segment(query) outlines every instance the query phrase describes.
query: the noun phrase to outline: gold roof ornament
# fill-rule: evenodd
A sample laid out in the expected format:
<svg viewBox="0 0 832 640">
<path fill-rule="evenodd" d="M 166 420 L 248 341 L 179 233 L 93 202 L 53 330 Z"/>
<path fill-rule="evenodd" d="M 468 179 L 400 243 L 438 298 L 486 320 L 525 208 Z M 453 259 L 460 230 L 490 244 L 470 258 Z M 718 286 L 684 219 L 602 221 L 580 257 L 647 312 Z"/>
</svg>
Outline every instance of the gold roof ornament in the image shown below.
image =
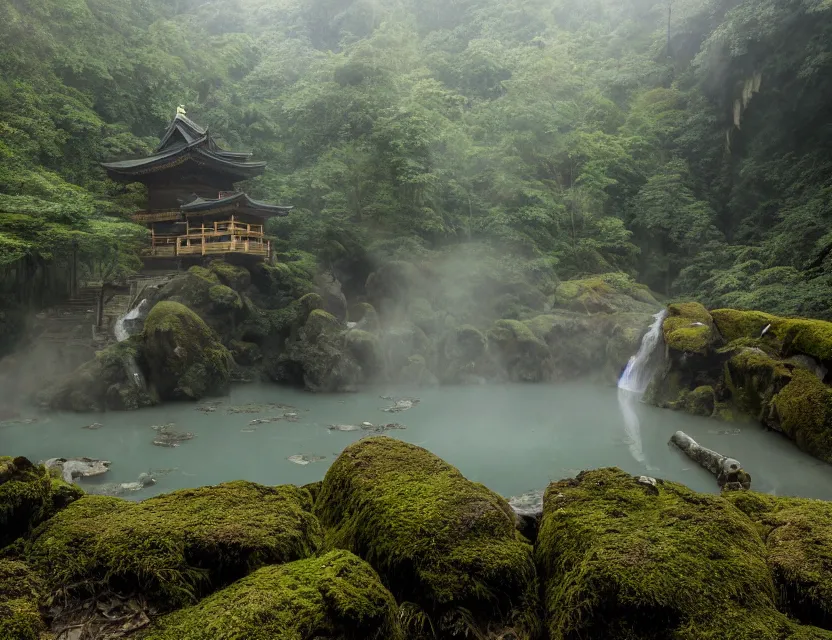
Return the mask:
<svg viewBox="0 0 832 640">
<path fill-rule="evenodd" d="M 184 105 L 179 105 L 176 111 L 177 115 L 186 115 L 186 111 L 185 110 Z"/>
</svg>

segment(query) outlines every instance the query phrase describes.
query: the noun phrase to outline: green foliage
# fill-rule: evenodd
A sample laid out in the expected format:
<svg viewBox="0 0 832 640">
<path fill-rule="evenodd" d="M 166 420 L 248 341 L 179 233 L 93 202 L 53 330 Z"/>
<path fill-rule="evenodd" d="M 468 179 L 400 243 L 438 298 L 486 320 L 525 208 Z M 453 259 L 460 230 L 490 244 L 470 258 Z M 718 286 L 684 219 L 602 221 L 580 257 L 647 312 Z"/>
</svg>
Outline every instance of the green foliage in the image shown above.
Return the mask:
<svg viewBox="0 0 832 640">
<path fill-rule="evenodd" d="M 193 606 L 162 617 L 150 630 L 140 635 L 143 640 L 263 640 L 270 638 L 295 638 L 300 639 L 321 637 L 360 638 L 370 640 L 398 640 L 402 635 L 397 619 L 396 602 L 369 565 L 347 551 L 333 551 L 320 557 L 300 560 L 279 566 L 264 567 Z M 229 625 L 228 613 L 233 611 L 234 623 Z"/>
<path fill-rule="evenodd" d="M 45 633 L 46 627 L 39 610 L 39 603 L 42 597 L 42 587 L 38 579 L 24 563 L 12 560 L 0 559 L 0 640 L 40 640 Z"/>
<path fill-rule="evenodd" d="M 52 506 L 52 488 L 48 474 L 43 467 L 34 465 L 24 457 L 13 458 L 2 456 L 0 460 L 0 532 L 0 548 L 4 547 L 29 530 L 50 515 Z"/>
<path fill-rule="evenodd" d="M 269 487 L 239 481 L 210 487 L 183 490 L 148 499 L 140 503 L 100 496 L 84 496 L 43 524 L 26 544 L 26 559 L 44 578 L 46 588 L 51 592 L 60 589 L 99 593 L 111 588 L 125 590 L 140 589 L 166 607 L 191 603 L 199 596 L 243 576 L 262 565 L 286 562 L 311 556 L 317 548 L 321 537 L 320 525 L 310 512 L 310 497 L 304 490 L 291 486 Z"/>
</svg>

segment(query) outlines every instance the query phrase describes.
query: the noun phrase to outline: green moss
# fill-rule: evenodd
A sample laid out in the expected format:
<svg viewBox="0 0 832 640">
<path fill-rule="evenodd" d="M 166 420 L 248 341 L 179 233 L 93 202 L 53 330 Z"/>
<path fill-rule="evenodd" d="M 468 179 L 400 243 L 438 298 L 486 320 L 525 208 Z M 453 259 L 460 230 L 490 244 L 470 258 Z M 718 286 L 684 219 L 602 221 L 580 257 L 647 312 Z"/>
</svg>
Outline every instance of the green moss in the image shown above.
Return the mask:
<svg viewBox="0 0 832 640">
<path fill-rule="evenodd" d="M 522 626 L 535 623 L 537 588 L 530 546 L 515 539 L 514 514 L 502 498 L 482 486 L 466 480 L 456 469 L 422 448 L 385 437 L 363 439 L 347 448 L 327 472 L 315 508 L 327 531 L 328 546 L 350 549 L 371 563 L 400 602 L 411 602 L 423 609 L 432 620 L 439 636 L 460 623 L 459 614 L 467 609 L 472 626 L 482 629 L 485 623 L 517 625 L 517 638 L 529 638 L 534 630 Z"/>
<path fill-rule="evenodd" d="M 199 595 L 236 579 L 264 564 L 285 562 L 306 557 L 315 551 L 320 541 L 320 526 L 309 510 L 311 504 L 308 492 L 291 486 L 268 487 L 240 481 L 210 487 L 182 490 L 149 499 L 140 503 L 100 496 L 84 496 L 38 527 L 26 547 L 26 560 L 42 574 L 50 592 L 61 588 L 99 592 L 110 588 L 127 592 L 137 588 L 164 606 L 190 603 Z"/>
<path fill-rule="evenodd" d="M 552 315 L 541 315 L 532 319 L 524 321 L 525 326 L 533 333 L 536 338 L 545 341 L 547 336 L 557 321 L 557 317 Z"/>
<path fill-rule="evenodd" d="M 778 360 L 757 349 L 745 348 L 735 353 L 725 364 L 725 377 L 727 385 L 731 391 L 734 404 L 743 412 L 763 422 L 769 417 L 772 398 L 791 380 L 791 370 Z"/>
<path fill-rule="evenodd" d="M 370 377 L 375 376 L 381 373 L 384 367 L 384 359 L 380 342 L 377 336 L 369 332 L 356 329 L 352 329 L 346 333 L 346 347 L 362 368 L 365 374 Z"/>
<path fill-rule="evenodd" d="M 219 284 L 220 282 L 217 274 L 203 267 L 199 266 L 193 266 L 188 269 L 188 273 L 192 275 L 200 278 L 212 284 Z"/>
<path fill-rule="evenodd" d="M 768 549 L 767 559 L 778 590 L 781 607 L 789 614 L 805 624 L 812 624 L 829 629 L 832 625 L 832 503 L 819 500 L 775 497 L 751 492 L 733 492 L 725 496 L 756 523 Z"/>
<path fill-rule="evenodd" d="M 510 380 L 521 382 L 537 382 L 546 379 L 550 371 L 549 351 L 546 343 L 536 337 L 534 333 L 522 322 L 514 320 L 498 320 L 487 334 L 489 351 Z"/>
<path fill-rule="evenodd" d="M 714 413 L 715 401 L 714 389 L 710 386 L 701 386 L 686 394 L 684 402 L 684 408 L 687 413 L 700 416 L 709 417 Z"/>
<path fill-rule="evenodd" d="M 323 299 L 319 294 L 313 293 L 309 293 L 300 298 L 299 302 L 304 312 L 308 316 L 313 310 L 322 310 L 326 307 Z"/>
<path fill-rule="evenodd" d="M 330 333 L 340 330 L 340 325 L 337 319 L 331 314 L 321 309 L 315 309 L 309 315 L 304 326 L 304 328 L 310 336 L 318 336 L 323 333 Z"/>
<path fill-rule="evenodd" d="M 791 381 L 774 396 L 772 401 L 781 429 L 798 444 L 801 449 L 825 461 L 832 462 L 832 391 L 811 372 L 797 367 L 791 373 Z"/>
<path fill-rule="evenodd" d="M 0 457 L 0 549 L 26 533 L 41 521 L 49 516 L 52 511 L 52 483 L 44 467 L 35 465 L 23 457 Z"/>
<path fill-rule="evenodd" d="M 210 271 L 218 277 L 221 282 L 238 292 L 243 292 L 251 285 L 251 275 L 245 267 L 230 264 L 224 261 L 214 260 L 209 265 Z"/>
<path fill-rule="evenodd" d="M 403 637 L 398 624 L 396 602 L 367 563 L 346 551 L 333 551 L 321 557 L 301 560 L 280 566 L 264 567 L 230 586 L 206 598 L 195 606 L 164 616 L 149 630 L 139 636 L 142 640 L 246 640 L 335 638 L 377 640 L 397 640 Z"/>
<path fill-rule="evenodd" d="M 37 578 L 24 563 L 0 558 L 0 640 L 40 640 L 47 629 L 39 610 L 39 602 L 43 595 L 40 583 Z"/>
<path fill-rule="evenodd" d="M 536 559 L 543 578 L 548 629 L 551 640 L 574 638 L 714 640 L 775 640 L 803 632 L 775 609 L 776 591 L 766 563 L 766 549 L 753 524 L 737 509 L 721 497 L 695 493 L 684 486 L 659 480 L 655 486 L 645 485 L 616 468 L 581 473 L 576 479 L 551 484 L 545 493 L 543 517 L 536 548 Z"/>
<path fill-rule="evenodd" d="M 366 331 L 377 333 L 380 329 L 380 323 L 377 311 L 371 304 L 365 302 L 354 305 L 350 307 L 348 315 L 350 321 L 358 323 L 360 328 Z"/>
<path fill-rule="evenodd" d="M 246 366 L 253 365 L 262 360 L 263 356 L 259 346 L 255 343 L 234 340 L 228 345 L 236 363 Z"/>
<path fill-rule="evenodd" d="M 774 316 L 756 311 L 742 311 L 731 309 L 719 309 L 711 312 L 714 322 L 724 339 L 729 342 L 743 338 L 759 338 L 763 329 L 774 320 Z"/>
<path fill-rule="evenodd" d="M 217 335 L 193 311 L 178 303 L 167 301 L 154 305 L 145 322 L 144 331 L 145 355 L 154 385 L 163 399 L 189 398 L 196 399 L 222 390 L 228 384 L 232 359 L 228 350 L 221 344 Z"/>
<path fill-rule="evenodd" d="M 644 312 L 653 312 L 660 306 L 648 288 L 637 283 L 624 273 L 610 273 L 583 279 L 563 282 L 555 289 L 554 306 L 584 313 Z"/>
<path fill-rule="evenodd" d="M 220 310 L 231 311 L 239 311 L 243 309 L 243 304 L 239 294 L 229 287 L 225 285 L 214 285 L 209 290 L 209 297 L 214 307 Z"/>
<path fill-rule="evenodd" d="M 85 492 L 77 485 L 68 483 L 60 478 L 50 477 L 52 501 L 52 512 L 54 513 L 64 508 L 76 500 L 84 496 Z"/>
<path fill-rule="evenodd" d="M 669 348 L 685 353 L 706 354 L 713 345 L 715 338 L 711 316 L 701 304 L 692 302 L 668 305 L 668 314 L 663 323 L 663 333 L 665 342 Z"/>
</svg>

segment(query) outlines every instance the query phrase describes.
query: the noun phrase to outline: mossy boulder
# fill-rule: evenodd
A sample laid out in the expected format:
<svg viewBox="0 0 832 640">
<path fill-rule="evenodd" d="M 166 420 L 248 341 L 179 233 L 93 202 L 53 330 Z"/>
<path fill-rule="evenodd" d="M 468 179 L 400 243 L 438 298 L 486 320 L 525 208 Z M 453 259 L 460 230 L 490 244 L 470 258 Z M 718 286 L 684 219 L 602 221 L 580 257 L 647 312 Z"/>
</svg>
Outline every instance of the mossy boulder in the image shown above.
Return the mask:
<svg viewBox="0 0 832 640">
<path fill-rule="evenodd" d="M 668 312 L 662 327 L 665 344 L 671 349 L 681 353 L 705 355 L 714 347 L 719 338 L 718 334 L 715 330 L 713 319 L 705 307 L 698 303 L 691 302 L 668 305 Z"/>
<path fill-rule="evenodd" d="M 428 367 L 424 357 L 420 355 L 412 355 L 401 369 L 396 377 L 396 381 L 406 385 L 417 386 L 434 386 L 438 384 L 438 380 Z"/>
<path fill-rule="evenodd" d="M 761 422 L 773 427 L 777 426 L 775 417 L 772 413 L 772 399 L 791 381 L 791 369 L 781 361 L 756 348 L 741 348 L 732 353 L 725 365 L 725 377 L 731 392 L 731 398 L 734 404 L 740 411 Z"/>
<path fill-rule="evenodd" d="M 42 587 L 36 575 L 22 562 L 0 558 L 0 640 L 42 640 L 46 631 L 46 625 L 40 613 L 39 604 L 43 597 Z"/>
<path fill-rule="evenodd" d="M 262 360 L 263 355 L 258 345 L 254 343 L 234 340 L 230 344 L 230 351 L 236 363 L 245 366 L 255 365 Z"/>
<path fill-rule="evenodd" d="M 320 524 L 310 512 L 311 498 L 307 491 L 291 486 L 267 487 L 247 482 L 239 481 L 216 486 L 182 490 L 152 498 L 139 503 L 102 496 L 86 496 L 74 502 L 35 530 L 25 549 L 26 561 L 41 574 L 49 592 L 60 589 L 77 590 L 79 595 L 110 589 L 127 593 L 137 589 L 164 607 L 192 603 L 199 596 L 242 577 L 261 565 L 287 562 L 307 557 L 315 552 L 321 540 Z"/>
<path fill-rule="evenodd" d="M 0 457 L 0 549 L 29 531 L 52 513 L 53 509 L 52 496 L 52 485 L 49 476 L 44 467 L 35 465 L 26 458 Z"/>
<path fill-rule="evenodd" d="M 302 384 L 311 391 L 332 392 L 352 389 L 363 380 L 363 372 L 361 367 L 347 348 L 345 332 L 335 317 L 320 309 L 315 309 L 309 315 L 304 324 L 297 332 L 296 336 L 287 341 L 285 351 L 269 369 L 270 375 L 279 381 Z"/>
<path fill-rule="evenodd" d="M 386 329 L 380 336 L 383 355 L 387 368 L 392 372 L 397 371 L 408 364 L 410 357 L 416 355 L 423 357 L 425 361 L 432 360 L 434 346 L 432 342 L 422 329 L 412 323 L 404 322 Z M 362 326 L 360 322 L 358 326 Z"/>
<path fill-rule="evenodd" d="M 684 406 L 682 408 L 689 414 L 705 417 L 709 417 L 713 415 L 716 404 L 714 389 L 708 385 L 703 385 L 685 394 L 683 398 Z"/>
<path fill-rule="evenodd" d="M 239 294 L 231 288 L 225 285 L 215 285 L 209 288 L 208 295 L 214 310 L 218 312 L 236 312 L 243 310 L 243 304 Z"/>
<path fill-rule="evenodd" d="M 162 399 L 197 399 L 208 395 L 222 392 L 228 385 L 232 360 L 230 353 L 222 344 L 215 332 L 206 325 L 196 313 L 179 303 L 165 301 L 155 305 L 146 319 L 143 335 L 144 343 L 144 354 L 153 384 Z"/>
<path fill-rule="evenodd" d="M 354 329 L 346 332 L 345 342 L 347 351 L 358 363 L 362 369 L 364 380 L 375 378 L 384 371 L 384 359 L 379 338 L 370 332 Z"/>
<path fill-rule="evenodd" d="M 796 368 L 791 371 L 791 380 L 773 398 L 771 402 L 774 412 L 776 423 L 780 430 L 794 440 L 801 449 L 827 462 L 832 462 L 832 390 L 818 379 L 813 373 L 800 368 Z"/>
<path fill-rule="evenodd" d="M 552 303 L 553 308 L 588 314 L 630 312 L 654 312 L 661 306 L 647 287 L 639 284 L 624 273 L 609 273 L 589 278 L 565 281 L 557 286 Z"/>
<path fill-rule="evenodd" d="M 377 311 L 372 304 L 366 302 L 362 302 L 351 306 L 349 310 L 349 321 L 357 323 L 357 328 L 374 333 L 379 331 L 381 327 Z"/>
<path fill-rule="evenodd" d="M 406 317 L 414 324 L 424 331 L 428 335 L 435 333 L 439 326 L 439 319 L 438 315 L 434 310 L 431 304 L 426 298 L 417 297 L 408 301 L 407 306 Z"/>
<path fill-rule="evenodd" d="M 247 290 L 251 284 L 251 274 L 245 267 L 234 265 L 224 261 L 219 260 L 215 260 L 210 263 L 209 267 L 211 272 L 216 275 L 220 282 L 236 291 L 241 293 Z"/>
<path fill-rule="evenodd" d="M 487 334 L 489 352 L 500 372 L 506 379 L 516 382 L 539 382 L 548 378 L 551 368 L 550 355 L 546 343 L 536 337 L 532 331 L 520 321 L 506 319 L 497 321 Z"/>
<path fill-rule="evenodd" d="M 38 394 L 38 400 L 53 409 L 81 412 L 111 410 L 132 410 L 154 405 L 159 401 L 153 389 L 148 386 L 146 378 L 143 341 L 140 336 L 133 336 L 96 353 L 94 359 L 82 365 L 55 385 Z"/>
<path fill-rule="evenodd" d="M 192 276 L 200 278 L 210 284 L 220 284 L 220 280 L 216 273 L 202 266 L 193 266 L 188 269 L 187 273 Z"/>
<path fill-rule="evenodd" d="M 438 372 L 442 382 L 448 384 L 455 384 L 464 382 L 474 376 L 481 376 L 487 373 L 487 339 L 477 328 L 471 325 L 463 324 L 447 331 L 440 342 Z"/>
<path fill-rule="evenodd" d="M 259 569 L 250 575 L 207 597 L 195 605 L 160 618 L 149 630 L 139 635 L 140 640 L 225 640 L 274 639 L 311 640 L 319 638 L 337 638 L 360 640 L 398 640 L 403 637 L 399 626 L 397 605 L 391 594 L 385 589 L 376 573 L 367 563 L 346 551 L 333 551 L 322 556 Z"/>
<path fill-rule="evenodd" d="M 731 492 L 725 497 L 755 522 L 768 550 L 767 560 L 779 594 L 780 605 L 785 612 L 804 623 L 832 630 L 832 504 L 826 501 L 772 496 L 751 492 Z"/>
<path fill-rule="evenodd" d="M 530 545 L 516 539 L 513 513 L 505 500 L 481 485 L 468 481 L 454 468 L 426 450 L 388 437 L 373 437 L 351 444 L 336 460 L 325 476 L 316 504 L 316 512 L 327 531 L 326 545 L 350 550 L 371 563 L 400 603 L 409 602 L 428 616 L 438 637 L 483 633 L 488 628 L 498 636 L 501 628 L 514 627 L 517 639 L 534 637 L 536 620 L 537 586 Z"/>
<path fill-rule="evenodd" d="M 598 638 L 624 640 L 636 638 L 701 640 L 723 638 L 746 640 L 831 637 L 824 630 L 798 627 L 775 608 L 777 593 L 766 561 L 767 551 L 753 523 L 739 510 L 722 497 L 695 493 L 681 485 L 660 480 L 644 483 L 616 468 L 580 473 L 577 478 L 551 484 L 545 493 L 543 516 L 535 553 L 544 588 L 544 600 L 549 637 L 555 640 L 571 638 Z"/>
</svg>

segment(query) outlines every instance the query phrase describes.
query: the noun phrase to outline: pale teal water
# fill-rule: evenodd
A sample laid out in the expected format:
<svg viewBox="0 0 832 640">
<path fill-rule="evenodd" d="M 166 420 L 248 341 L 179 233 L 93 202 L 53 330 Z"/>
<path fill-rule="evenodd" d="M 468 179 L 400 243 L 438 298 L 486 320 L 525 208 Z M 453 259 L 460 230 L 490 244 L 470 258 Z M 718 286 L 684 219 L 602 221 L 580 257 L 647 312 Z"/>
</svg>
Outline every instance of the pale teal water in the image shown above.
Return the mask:
<svg viewBox="0 0 832 640">
<path fill-rule="evenodd" d="M 325 427 L 330 423 L 400 422 L 409 428 L 388 434 L 425 447 L 459 468 L 467 477 L 507 496 L 543 487 L 550 481 L 573 475 L 583 469 L 615 465 L 633 474 L 645 474 L 678 481 L 700 491 L 717 492 L 716 480 L 667 443 L 672 433 L 680 428 L 704 445 L 739 459 L 751 474 L 756 491 L 832 499 L 832 468 L 800 452 L 791 442 L 756 425 L 742 425 L 740 435 L 719 435 L 716 430 L 738 427 L 640 404 L 616 389 L 582 383 L 552 385 L 498 385 L 474 387 L 448 387 L 426 390 L 379 389 L 352 395 L 315 395 L 271 385 L 237 386 L 214 413 L 202 414 L 194 404 L 172 404 L 136 412 L 96 414 L 38 414 L 44 422 L 0 426 L 0 455 L 23 455 L 33 459 L 84 456 L 107 459 L 114 463 L 102 482 L 129 482 L 150 469 L 173 469 L 152 488 L 132 496 L 136 499 L 177 489 L 242 479 L 268 484 L 302 484 L 321 479 L 335 456 L 349 444 L 366 434 L 359 432 L 331 432 Z M 282 414 L 280 409 L 267 409 L 259 414 L 227 414 L 227 406 L 250 403 L 287 403 L 299 408 L 299 422 L 264 423 L 251 433 L 243 432 L 252 419 Z M 176 448 L 159 448 L 151 444 L 155 434 L 150 425 L 174 422 L 179 430 L 195 432 L 196 437 Z M 409 411 L 393 415 L 379 410 L 389 404 L 378 396 L 391 394 L 420 396 L 422 402 Z M 295 454 L 326 456 L 325 460 L 300 467 L 286 459 Z M 81 428 L 95 421 L 104 427 L 93 431 Z"/>
</svg>

